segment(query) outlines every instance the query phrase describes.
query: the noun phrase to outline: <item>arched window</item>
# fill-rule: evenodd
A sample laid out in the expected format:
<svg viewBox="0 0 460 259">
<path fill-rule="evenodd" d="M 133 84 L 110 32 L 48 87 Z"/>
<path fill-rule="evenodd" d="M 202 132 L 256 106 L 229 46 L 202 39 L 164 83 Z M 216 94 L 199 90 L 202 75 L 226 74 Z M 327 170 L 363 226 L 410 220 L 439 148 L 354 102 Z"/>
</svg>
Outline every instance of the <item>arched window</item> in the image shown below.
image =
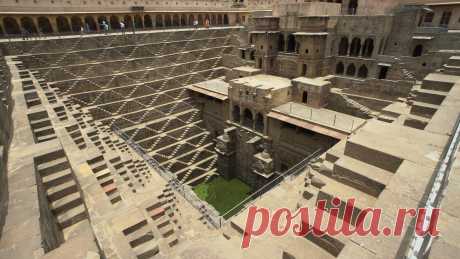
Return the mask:
<svg viewBox="0 0 460 259">
<path fill-rule="evenodd" d="M 156 27 L 162 27 L 164 26 L 163 21 L 163 16 L 161 15 L 156 15 Z"/>
<path fill-rule="evenodd" d="M 344 66 L 342 62 L 339 62 L 336 66 L 336 74 L 342 75 L 344 72 Z"/>
<path fill-rule="evenodd" d="M 79 32 L 81 31 L 81 27 L 83 27 L 82 21 L 80 17 L 76 16 L 72 16 L 71 18 L 71 22 L 72 30 L 75 32 Z"/>
<path fill-rule="evenodd" d="M 95 31 L 97 30 L 96 23 L 93 17 L 91 16 L 86 16 L 84 20 L 85 20 L 85 26 L 87 30 L 91 31 Z"/>
<path fill-rule="evenodd" d="M 238 122 L 236 123 L 240 123 L 240 109 L 238 105 L 235 105 L 233 108 L 232 115 L 233 121 Z"/>
<path fill-rule="evenodd" d="M 48 18 L 46 17 L 39 17 L 38 20 L 38 25 L 40 32 L 45 33 L 53 33 L 53 30 L 50 22 Z"/>
<path fill-rule="evenodd" d="M 287 52 L 295 52 L 296 47 L 296 43 L 295 36 L 292 34 L 291 33 L 288 37 L 288 41 Z"/>
<path fill-rule="evenodd" d="M 152 19 L 150 15 L 145 15 L 144 18 L 144 25 L 146 28 L 150 28 L 153 27 L 153 23 Z"/>
<path fill-rule="evenodd" d="M 285 48 L 284 40 L 284 36 L 283 34 L 279 34 L 278 37 L 278 51 L 283 52 Z"/>
<path fill-rule="evenodd" d="M 364 57 L 371 57 L 373 52 L 374 47 L 374 43 L 373 39 L 367 38 L 369 39 L 366 39 L 363 46 L 362 55 Z"/>
<path fill-rule="evenodd" d="M 361 78 L 367 78 L 368 76 L 368 70 L 366 66 L 364 65 L 363 65 L 359 68 L 358 73 L 358 77 Z"/>
<path fill-rule="evenodd" d="M 67 18 L 62 16 L 60 16 L 56 18 L 57 26 L 59 32 L 69 32 L 71 30 L 70 27 L 69 22 Z"/>
<path fill-rule="evenodd" d="M 339 46 L 338 55 L 344 56 L 348 55 L 348 47 L 349 49 L 348 38 L 346 37 L 342 37 L 340 41 Z"/>
<path fill-rule="evenodd" d="M 360 52 L 361 48 L 361 40 L 358 38 L 354 38 L 352 41 L 351 45 L 350 56 L 358 56 Z"/>
<path fill-rule="evenodd" d="M 261 113 L 257 113 L 256 117 L 255 128 L 256 131 L 262 133 L 264 132 L 264 118 L 262 114 Z"/>
<path fill-rule="evenodd" d="M 20 34 L 20 28 L 16 20 L 17 19 L 15 19 L 11 17 L 7 17 L 3 19 L 3 21 L 6 33 L 9 34 Z"/>
<path fill-rule="evenodd" d="M 223 23 L 224 25 L 228 25 L 229 23 L 228 15 L 226 14 L 224 14 Z"/>
<path fill-rule="evenodd" d="M 355 76 L 356 70 L 355 66 L 354 64 L 350 64 L 347 69 L 346 74 L 348 76 Z"/>
<path fill-rule="evenodd" d="M 164 19 L 165 27 L 169 27 L 172 26 L 172 22 L 171 15 L 167 14 L 164 16 Z"/>
<path fill-rule="evenodd" d="M 135 14 L 134 19 L 135 28 L 141 28 L 145 27 L 143 25 L 142 17 L 140 15 L 136 15 Z"/>
<path fill-rule="evenodd" d="M 23 29 L 30 33 L 36 33 L 37 31 L 37 30 L 34 24 L 32 19 L 29 17 L 22 17 L 20 21 L 21 21 L 21 25 Z"/>
<path fill-rule="evenodd" d="M 254 121 L 252 112 L 248 109 L 245 109 L 243 115 L 243 126 L 247 127 L 248 128 L 253 128 Z"/>
<path fill-rule="evenodd" d="M 423 51 L 423 45 L 420 44 L 416 46 L 413 51 L 413 57 L 418 57 L 422 55 Z"/>
</svg>

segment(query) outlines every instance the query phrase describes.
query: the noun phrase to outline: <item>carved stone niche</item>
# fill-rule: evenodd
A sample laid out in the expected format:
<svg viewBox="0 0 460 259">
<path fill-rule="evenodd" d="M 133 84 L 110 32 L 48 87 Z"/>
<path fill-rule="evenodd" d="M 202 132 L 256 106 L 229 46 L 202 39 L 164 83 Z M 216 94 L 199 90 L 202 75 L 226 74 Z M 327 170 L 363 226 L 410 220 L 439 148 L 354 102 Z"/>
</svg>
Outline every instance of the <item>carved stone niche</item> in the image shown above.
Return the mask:
<svg viewBox="0 0 460 259">
<path fill-rule="evenodd" d="M 231 155 L 235 153 L 234 144 L 231 135 L 234 131 L 236 129 L 232 128 L 230 128 L 225 130 L 223 135 L 217 137 L 215 150 L 218 154 L 227 156 Z"/>
<path fill-rule="evenodd" d="M 274 174 L 274 163 L 273 159 L 266 149 L 263 150 L 263 151 L 254 155 L 254 162 L 252 168 L 254 173 L 268 179 L 269 178 Z"/>
</svg>

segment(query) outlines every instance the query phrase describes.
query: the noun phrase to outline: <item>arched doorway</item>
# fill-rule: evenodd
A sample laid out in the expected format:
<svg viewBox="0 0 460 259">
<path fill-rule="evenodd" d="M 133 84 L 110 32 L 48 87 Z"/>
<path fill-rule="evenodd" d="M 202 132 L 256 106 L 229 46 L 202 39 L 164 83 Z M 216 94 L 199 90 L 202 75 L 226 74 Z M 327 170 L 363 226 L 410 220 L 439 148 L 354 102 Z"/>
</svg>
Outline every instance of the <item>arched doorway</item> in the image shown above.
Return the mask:
<svg viewBox="0 0 460 259">
<path fill-rule="evenodd" d="M 164 18 L 165 22 L 164 20 L 165 23 L 165 27 L 169 27 L 172 26 L 172 22 L 171 15 L 167 14 L 166 14 Z"/>
<path fill-rule="evenodd" d="M 356 72 L 356 69 L 354 64 L 350 64 L 347 69 L 346 74 L 347 76 L 351 76 L 354 77 Z"/>
<path fill-rule="evenodd" d="M 302 74 L 300 75 L 305 76 L 307 75 L 307 64 L 303 64 L 302 67 Z"/>
<path fill-rule="evenodd" d="M 173 17 L 173 26 L 175 27 L 179 27 L 180 23 L 179 15 L 175 14 Z"/>
<path fill-rule="evenodd" d="M 374 47 L 374 43 L 373 39 L 367 38 L 369 39 L 366 39 L 363 46 L 362 55 L 364 57 L 371 57 L 373 52 Z"/>
<path fill-rule="evenodd" d="M 153 26 L 153 24 L 152 19 L 150 15 L 145 15 L 144 18 L 144 26 L 147 28 L 152 28 Z"/>
<path fill-rule="evenodd" d="M 361 48 L 361 40 L 358 38 L 354 38 L 352 41 L 351 45 L 350 56 L 359 56 Z"/>
<path fill-rule="evenodd" d="M 53 30 L 50 22 L 48 18 L 46 17 L 39 17 L 38 20 L 38 26 L 41 33 L 53 33 Z"/>
<path fill-rule="evenodd" d="M 255 51 L 251 51 L 250 54 L 250 58 L 251 60 L 255 60 Z"/>
<path fill-rule="evenodd" d="M 217 24 L 216 15 L 213 14 L 211 17 L 211 25 L 216 25 Z"/>
<path fill-rule="evenodd" d="M 348 14 L 353 15 L 355 15 L 357 12 L 358 4 L 358 0 L 350 0 L 348 8 Z"/>
<path fill-rule="evenodd" d="M 221 14 L 218 14 L 217 19 L 217 23 L 218 25 L 222 25 L 223 23 L 223 19 Z"/>
<path fill-rule="evenodd" d="M 72 16 L 71 18 L 71 22 L 72 30 L 75 32 L 79 32 L 81 31 L 81 27 L 83 27 L 83 24 L 80 17 L 76 16 Z"/>
<path fill-rule="evenodd" d="M 364 65 L 363 65 L 359 68 L 358 73 L 358 77 L 361 78 L 367 78 L 368 74 L 368 70 L 366 66 Z"/>
<path fill-rule="evenodd" d="M 120 24 L 120 22 L 118 16 L 112 15 L 110 18 L 110 25 L 111 29 L 117 30 L 121 29 Z"/>
<path fill-rule="evenodd" d="M 136 15 L 135 14 L 134 19 L 135 28 L 141 29 L 144 28 L 143 21 L 142 22 L 142 17 L 140 15 Z"/>
<path fill-rule="evenodd" d="M 344 66 L 342 62 L 339 62 L 336 66 L 336 74 L 342 75 L 344 72 Z"/>
<path fill-rule="evenodd" d="M 93 17 L 91 16 L 86 16 L 84 20 L 85 20 L 85 26 L 87 30 L 92 31 L 96 31 L 97 29 L 96 23 Z"/>
<path fill-rule="evenodd" d="M 264 118 L 262 114 L 261 113 L 257 113 L 256 117 L 255 126 L 255 130 L 258 132 L 263 133 L 264 131 Z"/>
<path fill-rule="evenodd" d="M 226 14 L 224 14 L 223 20 L 223 24 L 226 25 L 230 24 L 229 23 L 228 15 Z"/>
<path fill-rule="evenodd" d="M 124 18 L 125 26 L 127 28 L 132 28 L 133 24 L 133 20 L 131 16 L 130 15 L 126 15 Z"/>
<path fill-rule="evenodd" d="M 200 26 L 203 25 L 203 17 L 200 13 L 198 16 L 198 23 Z"/>
<path fill-rule="evenodd" d="M 285 47 L 284 36 L 283 34 L 279 34 L 278 37 L 278 51 L 283 52 L 285 51 Z"/>
<path fill-rule="evenodd" d="M 420 44 L 416 46 L 413 51 L 413 57 L 418 57 L 422 55 L 423 51 L 423 45 Z"/>
<path fill-rule="evenodd" d="M 187 18 L 185 14 L 182 14 L 180 20 L 180 25 L 182 26 L 186 26 L 187 24 Z"/>
<path fill-rule="evenodd" d="M 62 16 L 60 16 L 56 18 L 57 27 L 59 32 L 70 32 L 71 28 L 70 27 L 69 22 L 67 18 Z"/>
<path fill-rule="evenodd" d="M 4 26 L 5 28 L 5 32 L 8 34 L 12 34 L 12 35 L 16 34 L 20 34 L 21 33 L 20 28 L 18 23 L 15 18 L 10 17 L 6 17 L 4 18 L 3 19 Z"/>
<path fill-rule="evenodd" d="M 252 129 L 254 124 L 253 114 L 252 113 L 249 109 L 245 109 L 243 115 L 243 126 L 247 127 Z"/>
<path fill-rule="evenodd" d="M 342 37 L 340 41 L 339 46 L 338 55 L 343 56 L 349 55 L 348 54 L 348 47 L 349 49 L 348 38 L 346 37 Z"/>
<path fill-rule="evenodd" d="M 307 91 L 303 91 L 302 96 L 302 103 L 308 104 L 308 93 Z"/>
<path fill-rule="evenodd" d="M 22 17 L 20 21 L 21 21 L 21 25 L 23 29 L 30 33 L 37 33 L 37 30 L 32 19 L 29 17 Z"/>
<path fill-rule="evenodd" d="M 288 52 L 295 52 L 296 47 L 296 43 L 295 36 L 292 34 L 291 33 L 288 37 L 287 53 Z"/>
<path fill-rule="evenodd" d="M 236 123 L 240 123 L 240 109 L 238 105 L 235 105 L 233 108 L 232 115 L 233 121 L 238 122 Z"/>
<path fill-rule="evenodd" d="M 189 19 L 188 24 L 189 26 L 193 26 L 193 21 L 194 23 L 195 19 L 194 15 L 189 15 Z"/>
<path fill-rule="evenodd" d="M 163 21 L 163 16 L 161 15 L 156 15 L 156 27 L 162 27 L 164 26 Z"/>
</svg>

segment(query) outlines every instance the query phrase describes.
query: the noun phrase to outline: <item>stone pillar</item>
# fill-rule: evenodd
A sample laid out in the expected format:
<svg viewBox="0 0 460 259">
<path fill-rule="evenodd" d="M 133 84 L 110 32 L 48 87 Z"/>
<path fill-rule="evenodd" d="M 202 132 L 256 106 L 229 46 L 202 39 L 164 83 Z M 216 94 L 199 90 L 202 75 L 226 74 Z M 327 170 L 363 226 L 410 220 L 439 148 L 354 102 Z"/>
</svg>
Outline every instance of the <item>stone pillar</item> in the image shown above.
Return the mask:
<svg viewBox="0 0 460 259">
<path fill-rule="evenodd" d="M 236 134 L 236 128 L 232 127 L 224 130 L 224 134 L 218 137 L 217 136 L 215 150 L 218 154 L 217 165 L 217 170 L 219 174 L 227 180 L 231 180 L 235 176 L 234 174 L 236 154 L 235 145 L 235 138 L 234 134 Z"/>
<path fill-rule="evenodd" d="M 49 20 L 51 25 L 51 30 L 52 28 L 53 33 L 57 33 L 59 32 L 57 24 L 57 17 L 48 17 Z"/>
<path fill-rule="evenodd" d="M 99 32 L 101 30 L 100 25 L 98 19 L 98 17 L 97 16 L 93 16 L 94 21 L 95 19 L 96 27 L 96 31 Z"/>
</svg>

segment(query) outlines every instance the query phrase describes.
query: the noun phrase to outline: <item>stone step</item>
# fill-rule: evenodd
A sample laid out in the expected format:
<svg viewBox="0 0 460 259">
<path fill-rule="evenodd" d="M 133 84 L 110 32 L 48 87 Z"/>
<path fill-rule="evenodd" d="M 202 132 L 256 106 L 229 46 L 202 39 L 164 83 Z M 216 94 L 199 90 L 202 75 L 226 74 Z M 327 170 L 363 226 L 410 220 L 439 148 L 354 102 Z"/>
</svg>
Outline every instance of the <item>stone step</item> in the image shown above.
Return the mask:
<svg viewBox="0 0 460 259">
<path fill-rule="evenodd" d="M 447 65 L 452 66 L 456 66 L 460 67 L 460 56 L 452 56 L 448 59 L 447 64 Z"/>
<path fill-rule="evenodd" d="M 410 114 L 419 116 L 427 118 L 432 118 L 432 117 L 436 112 L 439 108 L 441 106 L 432 104 L 421 102 L 413 102 L 410 112 Z"/>
<path fill-rule="evenodd" d="M 441 105 L 445 98 L 448 94 L 447 92 L 432 90 L 423 89 L 419 89 L 415 91 L 417 92 L 415 100 L 417 102 L 421 102 L 436 105 Z"/>
<path fill-rule="evenodd" d="M 69 168 L 69 164 L 66 157 L 60 157 L 62 158 L 55 159 L 51 161 L 44 163 L 38 165 L 37 168 L 42 177 L 58 171 L 61 171 L 65 169 Z"/>
<path fill-rule="evenodd" d="M 445 92 L 449 92 L 454 84 L 456 79 L 454 77 L 447 75 L 435 73 L 431 73 L 424 78 L 422 85 L 422 89 L 440 91 Z"/>
<path fill-rule="evenodd" d="M 375 197 L 378 197 L 379 195 L 388 183 L 393 174 L 390 172 L 355 159 L 347 156 L 343 156 L 334 164 L 333 173 L 334 171 L 333 177 L 338 180 L 354 188 L 358 189 Z"/>
<path fill-rule="evenodd" d="M 75 207 L 58 215 L 57 220 L 61 229 L 63 229 L 79 222 L 87 218 L 85 206 L 82 204 L 80 205 Z"/>
<path fill-rule="evenodd" d="M 56 186 L 61 184 L 72 180 L 73 178 L 71 169 L 67 169 L 62 171 L 53 173 L 46 176 L 42 177 L 42 181 L 44 185 L 47 189 L 51 187 Z"/>
<path fill-rule="evenodd" d="M 79 192 L 75 192 L 73 193 L 65 196 L 51 203 L 51 208 L 55 214 L 61 214 L 61 213 L 69 210 L 83 203 L 83 201 Z"/>
<path fill-rule="evenodd" d="M 133 249 L 136 254 L 138 259 L 143 259 L 150 258 L 154 256 L 159 253 L 159 248 L 156 240 L 153 239 L 140 245 L 134 248 Z"/>
<path fill-rule="evenodd" d="M 367 135 L 361 134 L 359 138 L 353 138 L 349 139 L 345 147 L 345 155 L 355 159 L 382 169 L 390 172 L 395 173 L 401 164 L 403 159 L 381 151 L 377 146 L 373 146 L 369 139 L 378 138 L 382 139 L 382 135 L 372 134 L 365 134 Z M 389 136 L 387 141 L 392 141 L 392 138 Z"/>
<path fill-rule="evenodd" d="M 75 181 L 74 180 L 70 180 L 64 183 L 48 188 L 46 191 L 48 199 L 51 203 L 65 196 L 78 191 L 78 189 Z"/>
</svg>

